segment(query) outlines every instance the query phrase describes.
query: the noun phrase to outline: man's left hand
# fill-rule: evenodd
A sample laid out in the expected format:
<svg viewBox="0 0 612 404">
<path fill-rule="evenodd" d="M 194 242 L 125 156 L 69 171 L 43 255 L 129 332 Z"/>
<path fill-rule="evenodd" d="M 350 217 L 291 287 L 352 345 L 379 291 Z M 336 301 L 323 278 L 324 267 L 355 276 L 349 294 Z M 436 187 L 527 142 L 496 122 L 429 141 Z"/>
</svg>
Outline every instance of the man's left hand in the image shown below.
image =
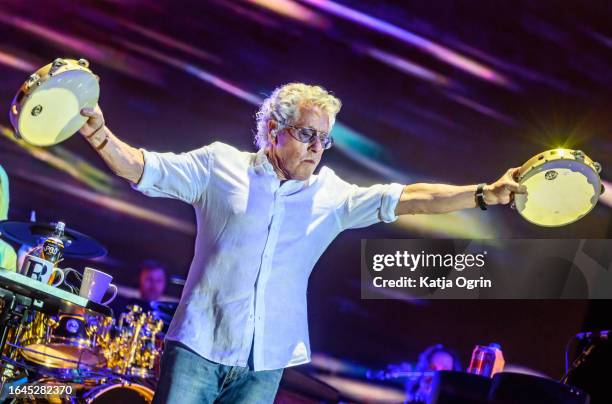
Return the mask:
<svg viewBox="0 0 612 404">
<path fill-rule="evenodd" d="M 527 194 L 526 186 L 517 184 L 516 180 L 519 174 L 520 167 L 514 167 L 516 168 L 511 168 L 498 180 L 491 184 L 487 184 L 484 188 L 484 200 L 487 205 L 507 204 L 514 200 L 514 194 Z"/>
</svg>

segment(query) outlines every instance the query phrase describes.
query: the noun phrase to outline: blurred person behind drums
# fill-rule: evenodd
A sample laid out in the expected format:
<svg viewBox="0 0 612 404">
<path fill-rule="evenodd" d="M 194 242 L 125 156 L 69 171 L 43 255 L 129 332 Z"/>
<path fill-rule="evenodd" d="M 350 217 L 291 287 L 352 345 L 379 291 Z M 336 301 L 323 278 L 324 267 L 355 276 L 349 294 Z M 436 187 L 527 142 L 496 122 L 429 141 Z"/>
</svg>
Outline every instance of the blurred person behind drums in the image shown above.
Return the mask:
<svg viewBox="0 0 612 404">
<path fill-rule="evenodd" d="M 141 299 L 148 302 L 161 300 L 166 287 L 167 280 L 165 268 L 154 261 L 148 260 L 141 264 L 139 272 L 139 290 Z"/>
<path fill-rule="evenodd" d="M 410 379 L 405 383 L 406 399 L 406 403 L 426 403 L 432 390 L 433 372 L 447 370 L 461 371 L 462 369 L 458 355 L 452 350 L 441 344 L 436 344 L 425 349 L 420 355 L 415 371 L 424 373 L 416 379 Z"/>
<path fill-rule="evenodd" d="M 138 281 L 139 285 L 138 292 L 138 297 L 133 296 L 129 297 L 123 296 L 119 293 L 116 299 L 110 305 L 116 315 L 122 312 L 126 311 L 127 306 L 132 305 L 137 305 L 141 307 L 146 311 L 154 309 L 151 305 L 151 302 L 156 302 L 162 300 L 164 292 L 166 288 L 167 280 L 166 269 L 159 263 L 153 260 L 147 260 L 140 263 L 138 267 Z"/>
</svg>

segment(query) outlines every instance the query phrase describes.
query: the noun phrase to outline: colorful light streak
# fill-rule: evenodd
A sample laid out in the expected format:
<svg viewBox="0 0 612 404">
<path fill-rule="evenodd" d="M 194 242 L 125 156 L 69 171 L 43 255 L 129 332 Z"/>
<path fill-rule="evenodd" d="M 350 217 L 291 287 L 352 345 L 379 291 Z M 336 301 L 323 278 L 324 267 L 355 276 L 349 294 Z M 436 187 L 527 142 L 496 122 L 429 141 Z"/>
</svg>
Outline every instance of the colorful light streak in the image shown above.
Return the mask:
<svg viewBox="0 0 612 404">
<path fill-rule="evenodd" d="M 25 59 L 9 53 L 0 50 L 0 63 L 19 70 L 30 73 L 38 69 L 33 64 Z"/>
<path fill-rule="evenodd" d="M 466 107 L 484 115 L 490 117 L 494 119 L 502 122 L 510 126 L 519 126 L 517 122 L 514 119 L 507 115 L 495 110 L 492 108 L 470 99 L 464 96 L 450 92 L 445 92 L 446 96 L 460 104 Z"/>
<path fill-rule="evenodd" d="M 387 35 L 419 49 L 440 60 L 474 76 L 502 87 L 509 88 L 512 86 L 510 80 L 500 73 L 478 62 L 448 48 L 438 44 L 421 36 L 377 18 L 331 1 L 325 0 L 300 0 L 301 2 L 339 17 L 353 22 L 383 34 Z"/>
<path fill-rule="evenodd" d="M 77 55 L 111 68 L 136 79 L 150 83 L 158 86 L 163 84 L 162 76 L 154 66 L 137 59 L 125 53 L 87 39 L 81 39 L 44 26 L 21 17 L 5 14 L 0 12 L 0 21 L 24 31 L 35 35 L 44 40 L 55 44 L 63 48 L 68 48 Z"/>
<path fill-rule="evenodd" d="M 268 9 L 276 13 L 285 17 L 288 17 L 306 24 L 322 29 L 328 28 L 330 24 L 328 20 L 320 15 L 292 0 L 245 0 L 251 3 Z"/>
<path fill-rule="evenodd" d="M 453 85 L 452 81 L 443 75 L 426 68 L 401 57 L 373 47 L 361 47 L 357 46 L 356 49 L 379 61 L 400 71 L 422 80 L 430 82 L 436 85 L 447 87 L 452 87 Z"/>
</svg>

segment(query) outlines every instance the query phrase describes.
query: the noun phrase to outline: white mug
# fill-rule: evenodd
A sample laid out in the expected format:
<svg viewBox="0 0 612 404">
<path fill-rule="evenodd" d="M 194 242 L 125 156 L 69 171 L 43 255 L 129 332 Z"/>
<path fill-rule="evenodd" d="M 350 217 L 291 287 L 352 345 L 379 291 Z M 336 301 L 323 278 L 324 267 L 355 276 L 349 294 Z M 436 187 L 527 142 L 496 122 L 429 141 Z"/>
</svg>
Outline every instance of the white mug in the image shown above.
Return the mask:
<svg viewBox="0 0 612 404">
<path fill-rule="evenodd" d="M 55 287 L 60 285 L 64 280 L 64 273 L 60 268 L 55 268 L 53 263 L 43 259 L 34 255 L 27 255 L 24 260 L 20 273 L 31 278 L 41 282 Z M 53 274 L 53 284 L 49 283 Z"/>
<path fill-rule="evenodd" d="M 105 273 L 89 267 L 86 267 L 84 271 L 83 277 L 79 293 L 80 296 L 100 304 L 107 305 L 115 299 L 118 290 L 116 285 L 110 283 L 113 278 L 111 275 Z M 106 301 L 102 302 L 102 299 L 109 288 L 113 289 L 112 296 Z"/>
</svg>

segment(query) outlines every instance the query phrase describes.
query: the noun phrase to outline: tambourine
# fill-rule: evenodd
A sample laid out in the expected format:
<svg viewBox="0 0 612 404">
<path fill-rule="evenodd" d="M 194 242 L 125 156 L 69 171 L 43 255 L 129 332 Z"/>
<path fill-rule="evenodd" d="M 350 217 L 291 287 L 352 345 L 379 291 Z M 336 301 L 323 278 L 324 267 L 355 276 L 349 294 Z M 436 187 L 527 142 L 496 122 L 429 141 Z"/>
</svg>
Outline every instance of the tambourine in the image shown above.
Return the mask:
<svg viewBox="0 0 612 404">
<path fill-rule="evenodd" d="M 593 161 L 583 152 L 579 150 L 563 149 L 552 149 L 536 155 L 526 162 L 520 169 L 517 181 L 527 188 L 527 195 L 516 194 L 514 200 L 515 207 L 521 216 L 533 224 L 548 227 L 556 227 L 566 225 L 577 221 L 590 212 L 595 206 L 604 190 L 599 174 L 601 170 L 601 165 Z"/>
<path fill-rule="evenodd" d="M 15 130 L 16 137 L 36 146 L 49 146 L 62 142 L 74 134 L 89 119 L 79 113 L 82 108 L 94 108 L 97 104 L 100 90 L 97 76 L 89 69 L 89 63 L 84 59 L 75 60 L 59 58 L 41 68 L 30 76 L 21 87 L 13 100 L 10 110 L 10 120 Z"/>
</svg>

